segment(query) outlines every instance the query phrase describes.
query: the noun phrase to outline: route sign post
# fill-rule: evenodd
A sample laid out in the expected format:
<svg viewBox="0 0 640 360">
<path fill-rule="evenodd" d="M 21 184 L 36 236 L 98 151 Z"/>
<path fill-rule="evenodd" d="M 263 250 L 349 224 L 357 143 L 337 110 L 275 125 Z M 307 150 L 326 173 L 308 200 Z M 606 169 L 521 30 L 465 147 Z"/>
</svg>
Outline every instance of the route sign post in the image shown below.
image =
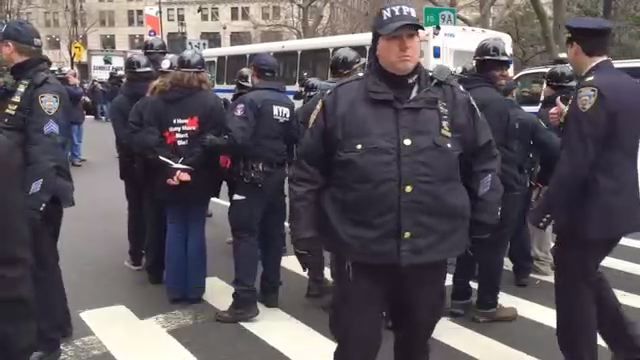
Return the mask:
<svg viewBox="0 0 640 360">
<path fill-rule="evenodd" d="M 457 21 L 457 8 L 441 7 L 424 7 L 423 12 L 424 15 L 423 20 L 423 25 L 426 27 L 431 27 L 447 25 L 456 25 Z"/>
</svg>

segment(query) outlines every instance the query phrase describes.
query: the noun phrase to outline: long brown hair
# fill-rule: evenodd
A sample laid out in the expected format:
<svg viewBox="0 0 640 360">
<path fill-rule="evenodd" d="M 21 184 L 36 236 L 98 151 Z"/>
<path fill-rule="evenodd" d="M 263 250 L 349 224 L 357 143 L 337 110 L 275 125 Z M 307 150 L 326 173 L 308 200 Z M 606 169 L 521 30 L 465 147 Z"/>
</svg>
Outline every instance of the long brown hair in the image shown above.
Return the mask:
<svg viewBox="0 0 640 360">
<path fill-rule="evenodd" d="M 168 91 L 170 88 L 169 82 L 167 77 L 166 76 L 164 77 L 160 77 L 155 80 L 151 83 L 147 92 L 147 96 L 152 96 L 159 95 Z"/>
<path fill-rule="evenodd" d="M 194 72 L 178 71 L 174 71 L 167 77 L 169 89 L 176 88 L 198 89 L 205 90 L 211 90 L 212 86 L 209 80 L 208 74 L 205 72 Z"/>
</svg>

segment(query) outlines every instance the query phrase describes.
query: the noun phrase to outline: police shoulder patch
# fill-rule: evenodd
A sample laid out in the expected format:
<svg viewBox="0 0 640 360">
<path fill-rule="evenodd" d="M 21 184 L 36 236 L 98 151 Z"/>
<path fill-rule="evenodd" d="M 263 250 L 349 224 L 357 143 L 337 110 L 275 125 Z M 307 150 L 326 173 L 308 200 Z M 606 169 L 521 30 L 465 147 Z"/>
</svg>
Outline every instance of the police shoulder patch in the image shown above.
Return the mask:
<svg viewBox="0 0 640 360">
<path fill-rule="evenodd" d="M 311 128 L 315 121 L 318 115 L 322 108 L 323 104 L 323 100 L 321 98 L 314 109 L 314 110 L 311 115 L 310 115 L 308 128 Z"/>
<path fill-rule="evenodd" d="M 577 105 L 579 109 L 583 112 L 587 111 L 594 105 L 597 100 L 598 94 L 598 88 L 588 86 L 578 89 L 576 98 L 577 100 Z"/>
<path fill-rule="evenodd" d="M 245 105 L 241 103 L 239 104 L 237 104 L 233 112 L 235 116 L 241 116 L 245 114 Z"/>
<path fill-rule="evenodd" d="M 59 109 L 60 103 L 60 99 L 58 95 L 49 93 L 44 93 L 39 96 L 38 101 L 39 99 L 39 104 L 43 111 L 48 115 L 53 115 Z"/>
</svg>

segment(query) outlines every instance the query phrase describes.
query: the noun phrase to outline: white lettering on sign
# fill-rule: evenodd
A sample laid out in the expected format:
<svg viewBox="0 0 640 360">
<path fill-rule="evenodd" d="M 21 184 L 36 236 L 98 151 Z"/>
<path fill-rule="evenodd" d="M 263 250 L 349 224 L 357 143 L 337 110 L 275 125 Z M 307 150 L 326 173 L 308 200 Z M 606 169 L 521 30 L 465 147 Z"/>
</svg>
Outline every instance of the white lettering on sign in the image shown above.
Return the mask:
<svg viewBox="0 0 640 360">
<path fill-rule="evenodd" d="M 281 123 L 290 121 L 290 109 L 286 107 L 273 105 L 273 115 L 274 119 L 279 120 L 277 121 Z"/>
<path fill-rule="evenodd" d="M 386 20 L 394 16 L 407 15 L 409 15 L 413 17 L 417 17 L 417 15 L 415 9 L 411 7 L 407 6 L 392 6 L 382 10 L 383 20 Z"/>
</svg>

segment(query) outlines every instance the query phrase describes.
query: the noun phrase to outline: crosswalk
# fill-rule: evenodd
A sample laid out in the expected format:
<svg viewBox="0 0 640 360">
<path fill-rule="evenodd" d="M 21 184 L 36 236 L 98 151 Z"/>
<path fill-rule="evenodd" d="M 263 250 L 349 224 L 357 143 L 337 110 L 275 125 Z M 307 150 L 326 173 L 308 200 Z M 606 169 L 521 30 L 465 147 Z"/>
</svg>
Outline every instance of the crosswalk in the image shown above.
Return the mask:
<svg viewBox="0 0 640 360">
<path fill-rule="evenodd" d="M 284 256 L 282 263 L 283 278 L 295 277 L 299 280 L 282 295 L 288 297 L 279 309 L 260 308 L 260 315 L 256 321 L 232 325 L 215 323 L 213 319 L 216 309 L 224 309 L 231 303 L 233 290 L 229 281 L 216 277 L 209 277 L 206 282 L 205 303 L 172 310 L 143 320 L 124 304 L 116 304 L 80 312 L 79 316 L 93 334 L 72 340 L 64 344 L 62 360 L 114 359 L 119 360 L 182 360 L 205 359 L 321 360 L 332 359 L 335 343 L 325 323 L 319 323 L 318 319 L 326 318 L 324 310 L 302 297 L 306 276 L 294 256 Z M 501 304 L 517 307 L 520 317 L 516 322 L 501 324 L 475 324 L 466 319 L 443 318 L 436 328 L 432 339 L 433 359 L 473 359 L 490 360 L 561 359 L 555 340 L 555 312 L 553 302 L 553 276 L 534 275 L 534 283 L 523 289 L 511 285 L 511 264 L 506 260 L 503 287 L 500 298 Z M 603 270 L 610 275 L 616 293 L 632 319 L 640 321 L 640 287 L 638 283 L 640 265 L 627 259 L 636 257 L 640 260 L 640 240 L 624 239 L 612 256 L 603 262 Z M 220 350 L 229 347 L 231 342 L 243 347 L 246 355 L 236 357 L 218 356 Z M 391 359 L 391 334 L 385 331 L 383 346 L 379 359 Z M 603 340 L 599 337 L 600 353 L 603 359 L 610 355 Z M 447 286 L 451 286 L 452 274 L 447 274 Z M 627 260 L 615 258 L 615 254 L 623 254 Z"/>
</svg>

